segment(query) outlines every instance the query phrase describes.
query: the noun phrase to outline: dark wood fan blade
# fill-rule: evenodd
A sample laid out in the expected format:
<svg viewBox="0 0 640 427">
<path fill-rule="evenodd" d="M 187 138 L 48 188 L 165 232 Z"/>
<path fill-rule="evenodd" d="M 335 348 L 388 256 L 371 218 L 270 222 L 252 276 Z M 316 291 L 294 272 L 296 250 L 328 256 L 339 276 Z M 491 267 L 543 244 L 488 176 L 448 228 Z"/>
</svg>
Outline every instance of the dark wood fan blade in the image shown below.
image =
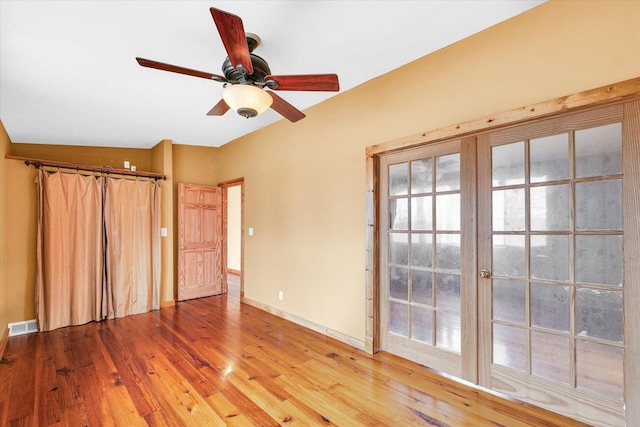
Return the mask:
<svg viewBox="0 0 640 427">
<path fill-rule="evenodd" d="M 240 65 L 247 69 L 249 75 L 253 74 L 253 68 L 242 20 L 240 17 L 212 7 L 210 11 L 230 60 L 232 66 L 236 68 Z"/>
<path fill-rule="evenodd" d="M 207 114 L 207 115 L 212 116 L 221 116 L 225 114 L 230 108 L 222 98 Z"/>
<path fill-rule="evenodd" d="M 282 98 L 273 92 L 267 91 L 273 100 L 271 107 L 273 109 L 291 122 L 295 122 L 305 117 L 305 114 L 290 104 Z"/>
<path fill-rule="evenodd" d="M 136 59 L 139 64 L 144 67 L 152 68 L 167 71 L 198 77 L 221 82 L 227 82 L 226 78 L 223 76 L 201 71 L 186 68 L 179 66 L 169 64 L 143 58 L 137 57 Z"/>
<path fill-rule="evenodd" d="M 335 74 L 313 74 L 311 75 L 294 75 L 272 76 L 268 76 L 265 78 L 265 82 L 272 80 L 279 84 L 271 89 L 278 90 L 301 91 L 339 91 L 339 85 L 338 76 Z"/>
</svg>

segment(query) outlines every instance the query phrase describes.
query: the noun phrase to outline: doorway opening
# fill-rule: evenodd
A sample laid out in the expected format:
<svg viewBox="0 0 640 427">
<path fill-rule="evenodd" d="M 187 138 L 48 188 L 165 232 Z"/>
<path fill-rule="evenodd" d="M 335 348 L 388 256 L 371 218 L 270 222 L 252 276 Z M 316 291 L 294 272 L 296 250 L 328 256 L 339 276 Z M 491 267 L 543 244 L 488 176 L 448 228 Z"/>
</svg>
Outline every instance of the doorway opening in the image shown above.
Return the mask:
<svg viewBox="0 0 640 427">
<path fill-rule="evenodd" d="M 240 178 L 218 184 L 223 190 L 224 209 L 223 210 L 223 225 L 226 238 L 224 242 L 224 249 L 226 252 L 226 263 L 224 267 L 226 269 L 227 285 L 227 292 L 228 298 L 232 300 L 241 301 L 244 295 L 243 278 L 243 252 L 244 234 L 243 230 L 244 202 L 244 179 Z"/>
</svg>

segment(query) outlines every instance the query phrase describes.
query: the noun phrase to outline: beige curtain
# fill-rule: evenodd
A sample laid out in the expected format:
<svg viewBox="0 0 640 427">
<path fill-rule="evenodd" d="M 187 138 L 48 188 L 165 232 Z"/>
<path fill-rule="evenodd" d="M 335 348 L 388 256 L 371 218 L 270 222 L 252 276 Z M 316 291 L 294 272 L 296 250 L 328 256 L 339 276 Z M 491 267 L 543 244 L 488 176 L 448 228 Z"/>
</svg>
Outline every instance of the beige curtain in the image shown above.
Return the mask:
<svg viewBox="0 0 640 427">
<path fill-rule="evenodd" d="M 160 182 L 120 179 L 58 172 L 52 173 L 40 169 L 37 182 L 39 203 L 37 243 L 36 313 L 39 331 L 47 331 L 63 327 L 146 312 L 159 307 L 160 266 Z"/>
<path fill-rule="evenodd" d="M 118 179 L 110 178 L 105 180 L 105 239 L 106 285 L 105 289 L 106 315 L 111 319 L 150 311 L 159 308 L 160 256 L 160 183 L 155 181 Z"/>
<path fill-rule="evenodd" d="M 77 325 L 102 319 L 103 271 L 102 238 L 102 185 L 99 177 L 62 173 L 47 173 L 40 168 L 38 178 L 39 210 L 38 214 L 36 300 L 36 315 L 40 330 L 47 331 L 70 325 Z"/>
</svg>

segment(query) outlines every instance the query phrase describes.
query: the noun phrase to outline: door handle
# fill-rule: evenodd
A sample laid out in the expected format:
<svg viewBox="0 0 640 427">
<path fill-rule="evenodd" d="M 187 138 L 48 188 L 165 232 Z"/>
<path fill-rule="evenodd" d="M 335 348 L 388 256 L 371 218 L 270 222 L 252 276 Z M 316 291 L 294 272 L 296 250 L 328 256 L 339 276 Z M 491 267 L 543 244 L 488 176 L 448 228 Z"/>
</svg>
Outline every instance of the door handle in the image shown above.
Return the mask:
<svg viewBox="0 0 640 427">
<path fill-rule="evenodd" d="M 181 251 L 182 250 L 186 249 L 186 247 L 184 246 L 180 246 Z"/>
<path fill-rule="evenodd" d="M 483 270 L 480 270 L 479 274 L 481 278 L 485 278 L 485 279 L 490 277 L 491 276 L 491 272 L 490 271 L 486 269 L 481 269 Z"/>
</svg>

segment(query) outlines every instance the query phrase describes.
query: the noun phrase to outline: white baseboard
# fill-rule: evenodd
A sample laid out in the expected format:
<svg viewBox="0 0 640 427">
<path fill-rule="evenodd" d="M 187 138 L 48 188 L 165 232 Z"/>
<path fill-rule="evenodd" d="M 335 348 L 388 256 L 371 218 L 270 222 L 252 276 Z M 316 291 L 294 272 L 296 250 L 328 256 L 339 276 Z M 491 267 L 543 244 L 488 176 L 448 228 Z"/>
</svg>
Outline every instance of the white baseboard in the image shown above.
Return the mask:
<svg viewBox="0 0 640 427">
<path fill-rule="evenodd" d="M 263 303 L 258 302 L 245 297 L 242 302 L 294 323 L 339 341 L 360 350 L 365 350 L 365 342 L 342 333 L 299 317 Z"/>
</svg>

